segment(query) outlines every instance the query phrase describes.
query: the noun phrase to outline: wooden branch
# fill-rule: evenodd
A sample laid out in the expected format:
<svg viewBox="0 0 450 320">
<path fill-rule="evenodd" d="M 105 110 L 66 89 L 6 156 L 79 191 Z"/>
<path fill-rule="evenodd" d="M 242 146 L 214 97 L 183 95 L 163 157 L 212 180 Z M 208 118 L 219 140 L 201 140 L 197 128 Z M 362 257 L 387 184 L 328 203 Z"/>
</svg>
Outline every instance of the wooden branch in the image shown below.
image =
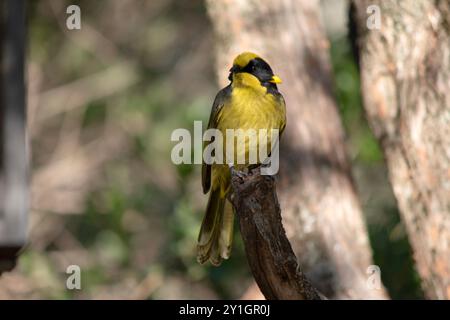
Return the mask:
<svg viewBox="0 0 450 320">
<path fill-rule="evenodd" d="M 264 176 L 259 173 L 261 169 L 257 168 L 246 174 L 231 169 L 232 179 L 232 191 L 230 199 L 237 214 L 249 264 L 255 279 L 261 291 L 267 299 L 280 299 L 321 300 L 320 296 L 307 279 L 297 264 L 297 259 L 286 236 L 281 220 L 281 213 L 276 192 L 273 176 Z"/>
</svg>

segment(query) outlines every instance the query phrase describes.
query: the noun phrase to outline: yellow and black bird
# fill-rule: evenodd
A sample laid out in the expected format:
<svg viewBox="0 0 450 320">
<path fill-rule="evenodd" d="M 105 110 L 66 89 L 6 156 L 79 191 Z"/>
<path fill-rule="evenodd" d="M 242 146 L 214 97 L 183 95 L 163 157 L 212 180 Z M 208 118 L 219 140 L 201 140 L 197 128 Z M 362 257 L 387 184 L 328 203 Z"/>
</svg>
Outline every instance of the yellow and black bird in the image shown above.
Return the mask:
<svg viewBox="0 0 450 320">
<path fill-rule="evenodd" d="M 225 138 L 227 129 L 259 130 L 263 129 L 267 130 L 278 129 L 281 135 L 286 123 L 286 112 L 284 98 L 278 91 L 277 84 L 281 83 L 281 79 L 274 75 L 270 65 L 255 53 L 245 52 L 235 57 L 229 76 L 230 84 L 218 92 L 213 104 L 208 127 L 220 130 Z M 215 164 L 209 165 L 203 162 L 202 169 L 202 185 L 204 193 L 210 192 L 206 213 L 203 219 L 198 239 L 198 252 L 197 259 L 201 264 L 209 260 L 215 266 L 220 265 L 223 259 L 228 259 L 231 251 L 233 233 L 234 215 L 232 206 L 227 198 L 230 188 L 230 169 L 228 164 Z M 270 134 L 266 147 L 271 150 Z M 246 143 L 244 151 L 248 160 L 248 147 Z M 259 163 L 265 159 L 258 159 Z M 223 146 L 227 146 L 224 141 Z M 242 166 L 236 168 L 242 169 Z"/>
</svg>

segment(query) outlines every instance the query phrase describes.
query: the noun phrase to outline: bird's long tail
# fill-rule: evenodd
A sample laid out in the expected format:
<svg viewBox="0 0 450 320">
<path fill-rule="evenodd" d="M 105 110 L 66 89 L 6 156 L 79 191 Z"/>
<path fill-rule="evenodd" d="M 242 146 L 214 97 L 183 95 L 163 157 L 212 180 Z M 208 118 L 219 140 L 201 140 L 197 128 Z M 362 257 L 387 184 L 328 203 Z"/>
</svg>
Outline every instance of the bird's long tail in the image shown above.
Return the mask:
<svg viewBox="0 0 450 320">
<path fill-rule="evenodd" d="M 221 195 L 220 188 L 211 191 L 207 206 L 206 212 L 201 227 L 198 239 L 197 252 L 197 259 L 199 263 L 204 263 L 209 260 L 212 265 L 216 266 L 220 265 L 223 259 L 228 259 L 231 252 L 233 233 L 234 215 L 232 206 L 225 196 Z"/>
</svg>

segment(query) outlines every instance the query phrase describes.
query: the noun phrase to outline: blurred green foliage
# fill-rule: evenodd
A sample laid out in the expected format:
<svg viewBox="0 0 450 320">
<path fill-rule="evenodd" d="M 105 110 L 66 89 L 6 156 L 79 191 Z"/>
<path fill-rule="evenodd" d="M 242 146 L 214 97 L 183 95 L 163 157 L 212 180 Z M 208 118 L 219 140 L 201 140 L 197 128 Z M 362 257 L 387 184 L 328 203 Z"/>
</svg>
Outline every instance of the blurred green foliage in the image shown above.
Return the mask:
<svg viewBox="0 0 450 320">
<path fill-rule="evenodd" d="M 352 156 L 363 163 L 376 163 L 382 161 L 382 153 L 377 142 L 371 132 L 364 117 L 360 92 L 359 81 L 359 76 L 356 64 L 351 52 L 347 37 L 338 39 L 334 39 L 331 43 L 330 53 L 335 76 L 336 92 L 337 100 L 340 107 L 340 112 L 342 120 L 350 140 L 350 144 Z"/>
</svg>

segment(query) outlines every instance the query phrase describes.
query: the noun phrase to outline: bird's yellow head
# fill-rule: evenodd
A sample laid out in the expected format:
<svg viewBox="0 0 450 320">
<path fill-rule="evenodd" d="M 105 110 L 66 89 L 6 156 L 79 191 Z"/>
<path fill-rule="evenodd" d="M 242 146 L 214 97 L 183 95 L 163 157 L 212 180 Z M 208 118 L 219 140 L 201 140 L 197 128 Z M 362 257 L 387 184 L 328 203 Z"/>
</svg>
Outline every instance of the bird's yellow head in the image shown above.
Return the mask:
<svg viewBox="0 0 450 320">
<path fill-rule="evenodd" d="M 281 79 L 274 74 L 269 64 L 256 54 L 249 52 L 245 52 L 240 54 L 235 58 L 233 62 L 233 66 L 230 70 L 229 80 L 234 83 L 245 84 L 252 86 L 258 85 L 266 87 L 271 86 L 276 88 L 276 84 L 281 83 Z"/>
</svg>

